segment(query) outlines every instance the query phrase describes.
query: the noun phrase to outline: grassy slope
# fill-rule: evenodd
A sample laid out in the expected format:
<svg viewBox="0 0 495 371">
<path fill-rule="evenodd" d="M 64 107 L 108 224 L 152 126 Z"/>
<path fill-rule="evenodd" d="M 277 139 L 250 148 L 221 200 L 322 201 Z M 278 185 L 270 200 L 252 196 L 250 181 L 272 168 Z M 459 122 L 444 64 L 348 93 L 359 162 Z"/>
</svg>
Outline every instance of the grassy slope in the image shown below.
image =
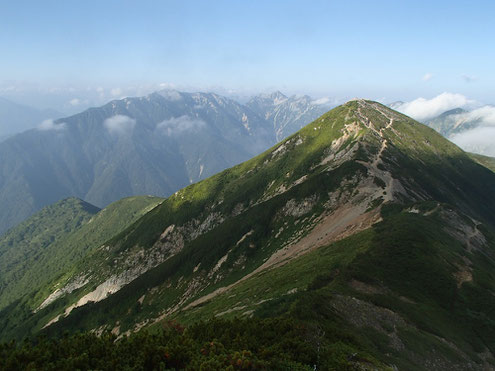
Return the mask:
<svg viewBox="0 0 495 371">
<path fill-rule="evenodd" d="M 164 200 L 162 198 L 149 196 L 135 196 L 122 199 L 109 205 L 93 217 L 88 223 L 78 230 L 66 236 L 55 245 L 53 250 L 56 251 L 56 255 L 52 255 L 46 263 L 50 264 L 66 255 L 70 255 L 72 263 L 85 264 L 85 259 L 98 247 L 118 233 L 126 228 L 155 207 Z M 75 267 L 69 270 L 65 267 L 59 270 L 63 275 L 57 278 L 53 285 L 63 282 L 74 273 Z M 48 286 L 38 292 L 35 298 L 37 304 L 54 288 Z"/>
<path fill-rule="evenodd" d="M 179 300 L 188 287 L 177 283 L 183 279 L 189 280 L 196 276 L 207 284 L 204 293 L 213 291 L 217 287 L 234 282 L 257 267 L 295 233 L 312 223 L 309 219 L 295 227 L 294 222 L 321 212 L 331 190 L 336 190 L 342 180 L 359 174 L 363 176 L 366 172 L 364 166 L 356 163 L 347 163 L 333 171 L 325 171 L 321 167 L 310 173 L 306 181 L 263 203 L 253 205 L 265 195 L 274 194 L 282 184 L 289 185 L 308 173 L 313 164 L 319 162 L 330 142 L 340 136 L 350 108 L 343 106 L 330 112 L 285 141 L 286 152 L 276 156 L 272 155 L 274 148 L 255 158 L 184 189 L 167 199 L 158 207 L 145 215 L 129 228 L 108 241 L 109 251 L 99 250 L 83 265 L 81 271 L 89 266 L 96 277 L 118 273 L 122 268 L 113 264 L 118 259 L 123 260 L 139 247 L 147 254 L 168 225 L 183 226 L 194 218 L 201 220 L 214 212 L 229 216 L 218 227 L 187 243 L 181 252 L 140 277 L 126 287 L 103 302 L 76 309 L 71 316 L 80 328 L 93 328 L 103 323 L 121 319 L 122 330 L 132 328 L 135 322 L 160 315 L 164 308 Z M 303 217 L 284 220 L 275 216 L 290 199 L 300 199 L 319 193 L 318 205 Z M 97 285 L 91 284 L 63 300 L 56 302 L 37 316 L 38 326 L 62 312 L 69 302 L 73 302 Z M 233 250 L 227 262 L 218 273 L 224 277 L 211 286 L 206 276 L 222 257 L 247 233 L 253 229 L 253 235 Z M 131 310 L 132 315 L 125 315 L 146 291 L 157 286 L 161 288 L 154 305 L 142 313 Z M 290 225 L 278 240 L 274 238 L 274 232 L 290 221 Z M 239 204 L 250 208 L 233 218 L 233 211 Z M 243 257 L 247 260 L 243 269 L 233 269 L 236 261 Z M 201 269 L 195 276 L 192 271 L 201 262 Z M 303 144 L 296 145 L 297 138 L 303 138 Z M 164 290 L 170 284 L 178 289 Z M 250 242 L 255 242 L 257 247 L 249 248 Z M 83 313 L 88 310 L 93 314 L 86 317 Z M 351 145 L 349 140 L 343 147 Z M 104 276 L 97 282 L 105 280 Z M 65 326 L 62 320 L 60 326 Z"/>
<path fill-rule="evenodd" d="M 0 269 L 2 273 L 0 277 L 0 309 L 20 296 L 16 287 L 22 281 L 33 283 L 46 278 L 47 271 L 43 269 L 45 258 L 52 259 L 51 250 L 52 245 L 78 229 L 87 222 L 100 210 L 96 207 L 76 198 L 68 198 L 45 208 L 1 237 L 0 242 Z M 63 261 L 58 261 L 57 264 L 64 265 Z M 29 289 L 26 286 L 19 290 Z"/>
<path fill-rule="evenodd" d="M 296 224 L 312 214 L 318 215 L 318 208 L 328 200 L 328 193 L 337 188 L 342 180 L 356 174 L 365 173 L 364 167 L 354 161 L 350 161 L 330 172 L 308 172 L 321 158 L 330 143 L 341 135 L 341 130 L 346 123 L 352 122 L 352 114 L 357 108 L 357 102 L 351 102 L 328 113 L 286 141 L 287 152 L 274 161 L 270 160 L 275 148 L 249 161 L 182 190 L 109 242 L 112 247 L 108 259 L 98 256 L 99 263 L 112 262 L 121 254 L 140 246 L 149 250 L 167 226 L 184 224 L 193 217 L 203 215 L 205 210 L 230 215 L 237 204 L 252 205 L 266 193 L 278 188 L 284 182 L 290 183 L 304 175 L 309 175 L 306 181 L 288 191 L 250 209 L 233 218 L 229 218 L 211 231 L 188 243 L 180 253 L 137 279 L 117 293 L 102 302 L 77 309 L 68 319 L 60 322 L 53 329 L 71 327 L 85 329 L 94 328 L 109 322 L 119 321 L 123 330 L 131 328 L 134 323 L 158 316 L 163 309 L 173 306 L 187 289 L 187 283 L 201 278 L 201 271 L 210 272 L 222 256 L 229 255 L 219 272 L 223 274 L 220 280 L 214 280 L 202 291 L 202 295 L 234 282 L 257 267 L 299 229 Z M 387 158 L 394 160 L 387 164 L 410 189 L 429 193 L 443 201 L 454 201 L 472 197 L 477 190 L 477 181 L 463 179 L 463 171 L 482 177 L 495 185 L 493 175 L 472 162 L 464 153 L 432 130 L 402 115 L 396 114 L 395 126 L 403 135 L 398 138 L 386 131 L 390 143 L 386 150 Z M 290 199 L 302 200 L 314 194 L 318 196 L 318 204 L 309 215 L 299 218 L 276 219 L 278 214 Z M 460 207 L 475 210 L 477 215 L 492 216 L 485 208 L 493 204 L 485 193 L 480 201 L 475 198 L 471 207 L 460 202 Z M 377 128 L 385 128 L 389 120 L 371 107 L 362 110 Z M 376 151 L 379 144 L 373 135 L 366 138 L 368 154 Z M 278 242 L 273 236 L 285 223 L 291 226 Z M 231 249 L 250 230 L 254 231 L 244 245 Z M 247 259 L 242 268 L 234 264 L 244 255 Z M 358 159 L 367 159 L 367 152 L 361 152 L 356 155 Z M 147 305 L 142 306 L 137 302 L 144 294 Z M 457 189 L 450 190 L 452 181 L 460 184 Z M 302 144 L 295 146 L 296 138 L 303 138 Z M 356 138 L 350 138 L 347 144 L 348 148 Z M 200 263 L 201 269 L 195 274 L 194 269 Z M 339 256 L 337 262 L 351 257 Z M 118 268 L 109 263 L 108 270 Z M 366 135 L 367 130 L 362 128 L 361 136 Z M 286 283 L 279 290 L 289 289 Z M 251 244 L 255 245 L 253 249 L 246 248 Z M 415 171 L 419 176 L 413 177 Z"/>
<path fill-rule="evenodd" d="M 253 315 L 257 317 L 288 315 L 325 329 L 327 351 L 333 351 L 343 343 L 362 354 L 370 354 L 385 363 L 407 369 L 428 369 L 427 365 L 443 368 L 450 364 L 464 364 L 463 356 L 440 339 L 447 339 L 478 363 L 478 368 L 483 362 L 479 354 L 488 349 L 495 352 L 495 322 L 494 301 L 491 294 L 495 289 L 495 245 L 493 241 L 486 250 L 468 252 L 465 246 L 445 232 L 446 221 L 439 210 L 427 216 L 408 212 L 400 206 L 385 207 L 384 220 L 370 229 L 305 255 L 279 268 L 263 272 L 243 282 L 199 307 L 176 313 L 173 318 L 187 324 L 214 317 L 231 318 Z M 473 280 L 458 286 L 455 275 L 466 259 L 471 261 Z M 436 206 L 425 203 L 415 206 L 424 211 L 434 210 Z M 338 303 L 346 303 L 345 312 L 338 311 Z M 403 352 L 400 343 L 409 351 Z"/>
<path fill-rule="evenodd" d="M 495 172 L 495 158 L 478 154 L 472 153 L 468 155 L 477 162 L 491 170 Z"/>
<path fill-rule="evenodd" d="M 43 210 L 40 214 L 36 214 L 33 218 L 43 217 L 43 221 L 57 226 L 58 235 L 49 229 L 45 231 L 48 239 L 45 243 L 43 253 L 30 261 L 29 265 L 14 265 L 10 272 L 18 272 L 16 281 L 10 281 L 9 286 L 5 288 L 2 297 L 4 304 L 10 304 L 10 308 L 5 309 L 4 314 L 0 313 L 0 327 L 4 328 L 4 335 L 8 334 L 7 325 L 11 328 L 22 323 L 32 310 L 39 306 L 49 293 L 53 291 L 53 287 L 67 279 L 73 271 L 73 267 L 76 262 L 109 239 L 115 234 L 127 227 L 162 201 L 161 198 L 146 196 L 136 196 L 123 199 L 110 205 L 96 214 L 89 214 L 71 230 L 61 229 L 60 218 L 53 218 L 53 214 L 47 214 L 45 210 L 55 209 L 60 210 L 58 203 Z M 20 246 L 26 249 L 38 248 L 39 235 L 33 239 L 33 235 L 27 234 L 23 224 L 29 227 L 31 219 L 20 225 L 15 234 L 8 239 L 16 247 Z M 61 201 L 62 205 L 70 204 L 83 202 L 74 198 L 67 201 Z M 11 310 L 16 307 L 23 315 L 15 316 L 16 310 Z M 5 265 L 8 261 L 0 256 L 0 262 Z M 75 223 L 77 219 L 70 216 L 70 220 Z M 69 211 L 75 209 L 70 206 Z M 13 236 L 18 236 L 16 241 Z"/>
</svg>

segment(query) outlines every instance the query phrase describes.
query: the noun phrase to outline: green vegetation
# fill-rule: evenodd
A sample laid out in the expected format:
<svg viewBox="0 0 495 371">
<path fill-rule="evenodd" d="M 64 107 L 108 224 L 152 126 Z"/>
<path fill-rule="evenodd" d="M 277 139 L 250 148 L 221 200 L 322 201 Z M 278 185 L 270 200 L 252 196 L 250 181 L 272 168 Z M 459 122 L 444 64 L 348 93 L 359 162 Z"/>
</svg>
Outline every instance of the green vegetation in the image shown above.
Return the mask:
<svg viewBox="0 0 495 371">
<path fill-rule="evenodd" d="M 33 314 L 25 301 L 13 302 L 0 313 L 0 329 L 3 339 L 21 339 L 42 334 L 67 347 L 95 353 L 81 339 L 91 339 L 92 334 L 63 338 L 64 333 L 113 331 L 116 335 L 131 334 L 143 328 L 150 332 L 135 334 L 114 343 L 110 334 L 100 338 L 109 353 L 119 355 L 128 343 L 141 339 L 144 349 L 134 361 L 123 355 L 119 367 L 192 368 L 244 367 L 244 361 L 231 363 L 240 353 L 246 357 L 246 368 L 285 369 L 318 365 L 319 369 L 384 368 L 388 366 L 414 370 L 488 368 L 495 366 L 495 299 L 495 175 L 431 129 L 372 101 L 353 101 L 331 111 L 262 155 L 180 191 L 140 217 L 118 226 L 104 222 L 108 216 L 101 212 L 102 231 L 80 234 L 77 240 L 88 240 L 108 229 L 112 231 L 86 247 L 79 261 L 39 290 L 34 302 L 39 303 L 57 288 L 65 288 L 65 293 Z M 171 360 L 163 358 L 163 347 L 175 343 L 186 344 Z M 56 352 L 43 358 L 38 367 L 63 367 Z M 84 368 L 105 368 L 89 359 L 70 366 Z M 86 282 L 68 291 L 78 277 L 88 277 Z M 30 351 L 46 352 L 48 339 Z M 187 329 L 170 331 L 171 319 Z M 214 352 L 204 351 L 204 342 L 216 344 Z M 23 344 L 9 349 L 14 354 L 23 354 Z M 92 299 L 72 308 L 89 293 Z M 71 362 L 81 361 L 69 352 Z M 299 351 L 287 354 L 289 346 Z"/>
<path fill-rule="evenodd" d="M 66 199 L 44 209 L 5 235 L 0 242 L 0 261 L 2 272 L 6 273 L 1 275 L 0 309 L 4 309 L 6 313 L 12 313 L 12 308 L 17 308 L 17 314 L 12 316 L 4 314 L 0 316 L 0 332 L 7 333 L 6 326 L 11 327 L 25 323 L 26 318 L 32 315 L 31 311 L 37 308 L 59 283 L 64 283 L 74 271 L 74 264 L 102 245 L 106 241 L 160 203 L 163 199 L 147 196 L 138 196 L 123 199 L 98 212 L 98 209 L 78 199 Z"/>
<path fill-rule="evenodd" d="M 426 363 L 441 365 L 466 365 L 466 354 L 479 367 L 483 363 L 481 353 L 495 348 L 495 315 L 493 309 L 495 302 L 491 293 L 495 291 L 495 260 L 486 256 L 494 254 L 495 244 L 491 243 L 486 250 L 469 253 L 465 246 L 445 230 L 449 225 L 449 209 L 437 208 L 436 204 L 427 202 L 406 207 L 396 204 L 386 204 L 382 214 L 385 219 L 372 228 L 307 254 L 278 268 L 262 272 L 200 306 L 176 313 L 172 318 L 182 323 L 194 323 L 197 319 L 218 318 L 234 318 L 239 315 L 261 317 L 281 315 L 304 321 L 307 326 L 319 326 L 325 334 L 326 345 L 344 344 L 350 349 L 358 349 L 389 365 L 398 365 L 405 369 L 429 369 Z M 465 269 L 472 269 L 473 280 L 459 285 L 456 276 Z M 409 212 L 410 207 L 425 213 L 437 210 L 428 216 Z M 451 346 L 442 343 L 441 338 L 450 340 Z M 466 267 L 466 258 L 472 262 L 471 268 Z M 400 352 L 404 345 L 411 353 Z M 462 349 L 463 355 L 456 349 Z"/>
<path fill-rule="evenodd" d="M 45 264 L 49 264 L 63 267 L 63 262 L 54 260 L 61 257 L 55 256 L 51 250 L 53 245 L 79 228 L 90 220 L 100 209 L 79 199 L 73 198 L 68 198 L 45 208 L 24 222 L 9 231 L 0 238 L 0 287 L 0 309 L 19 297 L 22 292 L 31 291 L 29 286 L 22 286 L 22 282 L 33 285 L 38 285 L 41 280 L 46 280 L 47 272 L 44 268 Z M 60 247 L 64 251 L 71 246 L 65 244 Z M 63 254 L 73 262 L 71 254 Z"/>
<path fill-rule="evenodd" d="M 473 153 L 469 153 L 469 156 L 477 162 L 482 165 L 495 172 L 495 158 L 482 155 Z"/>
<path fill-rule="evenodd" d="M 38 367 L 77 367 L 85 369 L 117 367 L 146 368 L 176 368 L 197 369 L 201 367 L 245 369 L 306 369 L 318 363 L 318 369 L 352 369 L 364 366 L 384 368 L 395 365 L 402 369 L 427 370 L 431 368 L 481 367 L 483 363 L 481 353 L 495 348 L 495 318 L 491 293 L 495 288 L 495 261 L 486 259 L 486 253 L 495 249 L 469 253 L 464 246 L 447 232 L 451 209 L 429 202 L 405 206 L 388 204 L 383 209 L 384 220 L 369 229 L 295 259 L 280 267 L 257 274 L 200 306 L 180 312 L 142 332 L 115 342 L 112 336 L 79 335 L 42 341 L 33 347 L 30 343 L 2 346 L 9 362 L 31 362 Z M 455 275 L 467 257 L 473 262 L 473 281 L 458 286 Z M 68 326 L 77 316 L 60 324 L 60 331 L 76 330 Z M 101 304 L 87 306 L 89 311 L 101 310 Z M 426 216 L 408 211 L 413 208 L 424 213 L 434 212 Z M 132 358 L 125 354 L 130 346 L 135 347 Z M 153 303 L 147 303 L 136 310 L 143 311 Z M 172 324 L 186 324 L 185 331 Z"/>
<path fill-rule="evenodd" d="M 38 338 L 36 342 L 12 343 L 0 345 L 0 369 L 5 370 L 31 369 L 50 370 L 94 370 L 173 370 L 177 369 L 196 370 L 299 370 L 327 369 L 357 369 L 359 364 L 384 368 L 381 364 L 372 357 L 362 352 L 349 353 L 355 350 L 343 344 L 324 351 L 325 344 L 321 330 L 307 326 L 302 322 L 286 318 L 273 318 L 269 319 L 255 319 L 215 320 L 197 323 L 185 328 L 173 322 L 165 323 L 163 329 L 150 333 L 145 331 L 117 340 L 115 335 L 108 333 L 98 336 L 94 334 L 78 334 L 54 339 Z"/>
</svg>

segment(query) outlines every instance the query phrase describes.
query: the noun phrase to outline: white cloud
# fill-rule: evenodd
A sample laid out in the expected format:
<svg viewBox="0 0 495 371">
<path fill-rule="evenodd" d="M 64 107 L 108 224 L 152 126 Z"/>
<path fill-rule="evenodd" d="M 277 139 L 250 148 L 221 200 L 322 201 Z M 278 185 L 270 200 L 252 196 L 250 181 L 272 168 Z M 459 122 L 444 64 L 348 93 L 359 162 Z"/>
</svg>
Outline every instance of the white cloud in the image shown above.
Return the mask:
<svg viewBox="0 0 495 371">
<path fill-rule="evenodd" d="M 495 106 L 483 106 L 469 112 L 461 113 L 452 117 L 457 125 L 467 124 L 469 126 L 474 126 L 472 128 L 453 135 L 449 139 L 466 151 L 478 153 L 491 156 L 495 156 Z"/>
<path fill-rule="evenodd" d="M 37 127 L 38 130 L 43 131 L 59 131 L 65 129 L 66 125 L 66 124 L 62 122 L 60 123 L 55 123 L 52 119 L 49 119 L 42 121 Z"/>
<path fill-rule="evenodd" d="M 452 142 L 453 142 L 466 151 L 478 153 L 490 156 L 495 156 L 495 126 L 481 126 L 455 135 L 450 138 Z"/>
<path fill-rule="evenodd" d="M 323 97 L 318 99 L 317 99 L 312 102 L 313 104 L 320 105 L 327 105 L 332 103 L 332 100 L 328 97 Z"/>
<path fill-rule="evenodd" d="M 465 107 L 475 102 L 460 94 L 455 94 L 445 92 L 431 99 L 426 99 L 421 97 L 409 102 L 400 103 L 394 108 L 397 110 L 417 120 L 425 120 L 439 115 L 444 112 L 456 108 Z"/>
<path fill-rule="evenodd" d="M 432 79 L 434 75 L 431 73 L 426 73 L 422 78 L 423 81 L 428 81 Z"/>
<path fill-rule="evenodd" d="M 159 87 L 162 89 L 171 89 L 173 90 L 177 88 L 177 86 L 173 83 L 167 82 L 163 82 L 159 84 Z"/>
<path fill-rule="evenodd" d="M 115 135 L 123 135 L 131 132 L 136 124 L 136 120 L 124 115 L 116 115 L 109 118 L 104 121 L 104 125 L 110 134 Z"/>
<path fill-rule="evenodd" d="M 477 77 L 472 75 L 463 74 L 462 76 L 461 74 L 461 78 L 466 82 L 469 83 L 477 80 Z"/>
<path fill-rule="evenodd" d="M 495 126 L 495 106 L 483 106 L 472 111 L 464 113 L 457 115 L 461 119 L 464 121 L 479 121 L 481 126 Z"/>
<path fill-rule="evenodd" d="M 158 93 L 168 100 L 173 101 L 178 101 L 182 99 L 182 97 L 180 93 L 178 92 L 179 91 L 166 89 L 161 91 Z"/>
<path fill-rule="evenodd" d="M 184 115 L 179 117 L 163 121 L 157 124 L 157 129 L 163 131 L 166 135 L 170 136 L 179 134 L 183 133 L 187 131 L 195 131 L 200 129 L 207 124 L 202 120 Z"/>
<path fill-rule="evenodd" d="M 77 98 L 75 98 L 71 100 L 70 99 L 69 104 L 73 106 L 77 106 L 81 104 L 81 100 Z"/>
</svg>

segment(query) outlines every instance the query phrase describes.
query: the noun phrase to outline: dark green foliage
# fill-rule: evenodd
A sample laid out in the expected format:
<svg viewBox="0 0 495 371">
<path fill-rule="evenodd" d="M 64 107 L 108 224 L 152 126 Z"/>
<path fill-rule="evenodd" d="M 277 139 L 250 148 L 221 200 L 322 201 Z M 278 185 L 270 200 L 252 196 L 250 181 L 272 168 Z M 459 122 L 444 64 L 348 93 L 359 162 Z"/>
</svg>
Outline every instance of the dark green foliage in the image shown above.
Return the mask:
<svg viewBox="0 0 495 371">
<path fill-rule="evenodd" d="M 39 285 L 40 281 L 50 278 L 46 265 L 64 268 L 63 261 L 73 259 L 72 263 L 76 258 L 67 253 L 65 244 L 62 253 L 57 256 L 53 252 L 52 246 L 60 240 L 74 232 L 91 219 L 100 209 L 83 201 L 75 198 L 69 198 L 45 208 L 26 221 L 17 226 L 0 238 L 0 288 L 0 309 L 23 294 L 32 290 L 34 284 Z"/>
<path fill-rule="evenodd" d="M 96 369 L 103 370 L 170 370 L 175 369 L 198 370 L 252 370 L 256 369 L 271 370 L 310 370 L 317 362 L 324 363 L 331 354 L 322 354 L 319 359 L 312 328 L 306 326 L 302 322 L 287 318 L 260 319 L 214 320 L 198 323 L 185 329 L 172 322 L 166 323 L 161 330 L 151 333 L 145 331 L 117 340 L 115 336 L 109 333 L 98 336 L 89 333 L 85 334 L 66 335 L 56 339 L 38 338 L 33 342 L 26 341 L 22 343 L 9 342 L 0 345 L 0 370 L 14 370 L 30 368 L 46 370 L 71 370 L 75 369 L 86 370 Z M 345 359 L 339 364 L 344 367 L 349 363 Z"/>
<path fill-rule="evenodd" d="M 495 172 L 495 158 L 473 153 L 469 153 L 469 156 L 477 162 L 482 165 Z"/>
<path fill-rule="evenodd" d="M 449 244 L 455 244 L 454 240 L 445 233 L 440 237 L 436 226 L 421 216 L 409 213 L 402 213 L 391 219 L 386 223 L 377 224 L 375 228 L 375 236 L 373 242 L 373 248 L 358 256 L 352 266 L 358 279 L 375 283 L 385 283 L 393 290 L 408 292 L 409 296 L 415 299 L 425 298 L 442 303 L 448 308 L 456 287 L 452 269 L 445 265 L 442 250 L 450 248 Z"/>
</svg>

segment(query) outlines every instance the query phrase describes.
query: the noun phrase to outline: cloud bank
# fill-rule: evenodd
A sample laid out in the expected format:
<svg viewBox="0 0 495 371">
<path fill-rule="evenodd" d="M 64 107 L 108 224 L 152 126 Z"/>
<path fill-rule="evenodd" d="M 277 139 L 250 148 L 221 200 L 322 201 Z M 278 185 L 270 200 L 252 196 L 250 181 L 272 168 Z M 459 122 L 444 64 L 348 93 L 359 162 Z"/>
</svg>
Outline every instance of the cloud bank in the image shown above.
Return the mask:
<svg viewBox="0 0 495 371">
<path fill-rule="evenodd" d="M 460 114 L 455 117 L 456 122 L 468 123 L 472 123 L 476 125 L 475 127 L 454 135 L 449 139 L 466 151 L 478 153 L 490 156 L 495 156 L 495 107 L 491 106 L 483 106 L 472 111 Z"/>
<path fill-rule="evenodd" d="M 165 133 L 166 135 L 171 136 L 177 135 L 185 132 L 196 131 L 207 125 L 202 119 L 192 118 L 186 115 L 178 117 L 163 121 L 157 124 L 157 129 Z"/>
<path fill-rule="evenodd" d="M 60 123 L 55 123 L 52 119 L 48 119 L 43 121 L 36 127 L 40 131 L 59 131 L 65 129 L 66 124 L 62 122 Z"/>
<path fill-rule="evenodd" d="M 437 116 L 446 111 L 456 108 L 465 107 L 474 103 L 474 101 L 470 100 L 463 95 L 445 92 L 431 99 L 426 99 L 421 97 L 409 102 L 399 103 L 395 108 L 395 109 L 419 121 L 423 121 Z"/>
<path fill-rule="evenodd" d="M 319 105 L 329 105 L 334 104 L 334 101 L 329 97 L 324 97 L 317 99 L 311 102 L 314 104 Z"/>
<path fill-rule="evenodd" d="M 165 98 L 170 101 L 178 101 L 182 99 L 182 98 L 181 94 L 177 91 L 175 90 L 171 90 L 167 89 L 165 90 L 159 91 L 159 94 Z"/>
<path fill-rule="evenodd" d="M 125 115 L 116 115 L 109 118 L 104 121 L 104 126 L 111 135 L 124 135 L 130 133 L 133 129 L 137 121 Z"/>
<path fill-rule="evenodd" d="M 456 144 L 464 150 L 469 152 L 473 152 L 483 154 L 489 156 L 495 157 L 495 126 L 482 126 L 454 135 L 449 139 Z"/>
<path fill-rule="evenodd" d="M 487 105 L 476 109 L 472 111 L 456 115 L 457 116 L 464 121 L 479 121 L 481 125 L 486 126 L 495 126 L 495 107 Z"/>
<path fill-rule="evenodd" d="M 457 131 L 468 128 L 449 137 L 450 140 L 466 151 L 478 153 L 490 156 L 495 156 L 495 106 L 486 105 L 481 107 L 475 108 L 470 111 L 449 116 L 448 120 L 453 127 L 455 125 Z M 393 108 L 419 121 L 425 122 L 449 110 L 456 108 L 460 108 L 469 109 L 476 105 L 475 101 L 469 99 L 463 95 L 450 93 L 445 92 L 431 99 L 419 98 L 409 102 L 402 102 L 392 105 Z"/>
</svg>

